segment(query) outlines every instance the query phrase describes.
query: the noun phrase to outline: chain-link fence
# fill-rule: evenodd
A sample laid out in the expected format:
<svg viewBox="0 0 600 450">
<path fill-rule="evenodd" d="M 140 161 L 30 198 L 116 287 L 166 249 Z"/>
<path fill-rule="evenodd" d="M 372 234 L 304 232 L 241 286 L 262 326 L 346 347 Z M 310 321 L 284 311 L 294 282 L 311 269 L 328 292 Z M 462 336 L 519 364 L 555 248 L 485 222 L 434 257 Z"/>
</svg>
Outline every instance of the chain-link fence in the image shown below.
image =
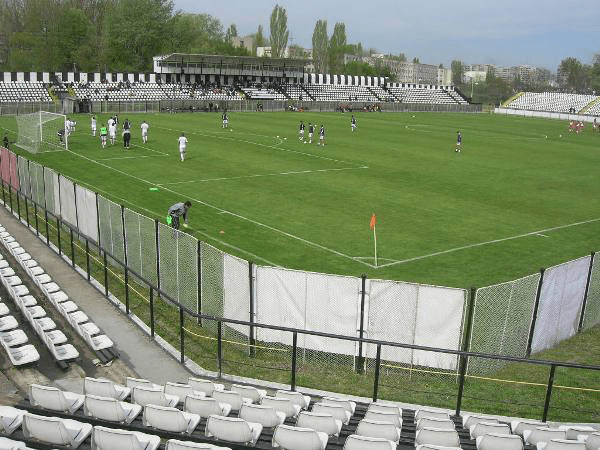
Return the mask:
<svg viewBox="0 0 600 450">
<path fill-rule="evenodd" d="M 593 265 L 591 275 L 583 323 L 583 328 L 586 330 L 596 325 L 600 324 L 600 256 L 594 256 Z"/>
<path fill-rule="evenodd" d="M 197 256 L 198 242 L 193 236 L 164 224 L 159 224 L 158 231 L 159 243 L 159 269 L 161 290 L 174 300 L 193 312 L 198 312 L 198 279 Z"/>
<path fill-rule="evenodd" d="M 529 332 L 540 277 L 539 273 L 516 280 L 478 289 L 476 293 L 473 314 L 470 342 L 468 349 L 474 352 L 522 357 L 526 357 Z M 470 358 L 467 373 L 477 375 L 486 374 L 497 370 L 506 364 L 502 360 L 485 360 Z"/>
</svg>

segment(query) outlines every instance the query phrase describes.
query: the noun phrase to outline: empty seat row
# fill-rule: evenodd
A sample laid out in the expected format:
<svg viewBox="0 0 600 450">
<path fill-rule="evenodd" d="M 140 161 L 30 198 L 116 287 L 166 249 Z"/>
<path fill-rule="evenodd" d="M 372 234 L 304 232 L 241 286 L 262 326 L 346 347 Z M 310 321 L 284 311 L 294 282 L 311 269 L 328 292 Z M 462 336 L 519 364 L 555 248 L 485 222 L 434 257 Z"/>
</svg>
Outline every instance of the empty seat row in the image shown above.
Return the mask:
<svg viewBox="0 0 600 450">
<path fill-rule="evenodd" d="M 16 275 L 8 275 L 11 271 L 5 271 L 4 274 L 0 271 L 0 280 L 9 293 L 15 304 L 21 311 L 23 315 L 57 361 L 64 361 L 76 359 L 80 354 L 71 344 L 67 343 L 67 336 L 61 331 L 56 329 L 56 325 L 54 321 L 48 317 L 43 307 L 39 305 L 33 296 L 29 295 L 29 291 L 27 287 L 22 284 L 22 280 Z M 5 269 L 9 269 L 7 260 L 1 259 L 0 264 Z"/>
<path fill-rule="evenodd" d="M 20 366 L 38 361 L 41 357 L 33 344 L 27 344 L 28 338 L 25 332 L 19 328 L 19 324 L 15 317 L 9 314 L 9 309 L 6 304 L 0 302 L 0 343 L 2 347 L 7 354 L 13 366 Z M 13 269 L 5 268 L 0 269 L 0 273 L 8 273 Z"/>
<path fill-rule="evenodd" d="M 98 351 L 112 348 L 114 344 L 108 336 L 101 334 L 100 330 L 83 311 L 79 310 L 78 305 L 69 298 L 43 269 L 19 244 L 7 231 L 0 227 L 0 239 L 20 264 L 32 280 L 40 289 L 57 310 L 70 324 L 73 328 L 93 350 Z M 66 338 L 61 330 L 55 330 L 55 323 L 50 319 L 43 321 L 36 321 L 32 324 L 42 339 L 50 339 L 54 347 L 53 353 L 58 361 L 78 358 L 78 353 L 70 344 L 66 344 Z M 31 311 L 38 314 L 36 318 L 44 318 L 46 314 L 42 314 L 43 308 L 38 305 L 34 297 L 30 295 L 25 285 L 13 290 L 17 296 L 21 298 L 21 302 Z M 17 276 L 13 278 L 8 277 L 7 282 L 16 287 L 21 281 Z M 62 347 L 56 348 L 57 344 Z"/>
</svg>

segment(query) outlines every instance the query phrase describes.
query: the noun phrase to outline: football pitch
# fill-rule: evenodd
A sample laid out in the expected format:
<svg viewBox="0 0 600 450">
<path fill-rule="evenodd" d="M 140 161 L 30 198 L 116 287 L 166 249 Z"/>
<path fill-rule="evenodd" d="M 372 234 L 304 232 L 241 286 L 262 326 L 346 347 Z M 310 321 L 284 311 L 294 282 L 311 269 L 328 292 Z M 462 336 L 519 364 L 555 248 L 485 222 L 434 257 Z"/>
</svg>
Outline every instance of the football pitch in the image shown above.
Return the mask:
<svg viewBox="0 0 600 450">
<path fill-rule="evenodd" d="M 189 232 L 222 250 L 261 265 L 273 265 L 310 271 L 408 281 L 456 287 L 483 286 L 514 279 L 586 254 L 600 247 L 600 184 L 597 176 L 600 165 L 600 137 L 588 126 L 582 135 L 567 133 L 567 122 L 486 114 L 402 113 L 355 113 L 358 129 L 351 133 L 349 113 L 284 112 L 270 113 L 230 113 L 228 129 L 222 129 L 220 113 L 119 114 L 120 124 L 128 117 L 132 124 L 132 148 L 124 151 L 119 131 L 116 145 L 102 149 L 98 137 L 91 136 L 89 115 L 74 115 L 78 127 L 69 139 L 70 150 L 31 154 L 14 147 L 17 153 L 52 168 L 84 186 L 122 205 L 164 222 L 168 207 L 175 202 L 191 200 Z M 299 121 L 309 122 L 318 125 L 312 145 L 298 140 Z M 185 161 L 180 163 L 177 139 L 183 131 L 189 139 Z M 374 236 L 368 224 L 373 212 L 377 218 L 377 267 L 374 258 Z M 143 119 L 150 123 L 149 142 L 143 145 L 139 126 Z M 1 128 L 16 131 L 15 117 L 0 117 Z M 318 128 L 322 123 L 326 130 L 326 146 L 318 146 Z M 455 153 L 457 130 L 463 134 L 463 152 Z M 98 115 L 98 128 L 109 116 Z"/>
</svg>

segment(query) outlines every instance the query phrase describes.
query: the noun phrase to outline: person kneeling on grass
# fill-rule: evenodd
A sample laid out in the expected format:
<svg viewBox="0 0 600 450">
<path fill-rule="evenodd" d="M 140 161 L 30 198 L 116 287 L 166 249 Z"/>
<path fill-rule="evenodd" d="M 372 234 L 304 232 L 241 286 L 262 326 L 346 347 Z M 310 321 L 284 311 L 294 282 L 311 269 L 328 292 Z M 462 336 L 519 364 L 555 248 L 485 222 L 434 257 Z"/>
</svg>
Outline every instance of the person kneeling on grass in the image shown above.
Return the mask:
<svg viewBox="0 0 600 450">
<path fill-rule="evenodd" d="M 189 200 L 184 203 L 177 203 L 173 205 L 168 209 L 167 222 L 168 225 L 172 226 L 173 230 L 173 236 L 176 237 L 180 224 L 180 217 L 184 216 L 183 217 L 184 221 L 184 227 L 188 227 L 188 215 L 187 215 L 189 208 L 193 205 Z"/>
</svg>

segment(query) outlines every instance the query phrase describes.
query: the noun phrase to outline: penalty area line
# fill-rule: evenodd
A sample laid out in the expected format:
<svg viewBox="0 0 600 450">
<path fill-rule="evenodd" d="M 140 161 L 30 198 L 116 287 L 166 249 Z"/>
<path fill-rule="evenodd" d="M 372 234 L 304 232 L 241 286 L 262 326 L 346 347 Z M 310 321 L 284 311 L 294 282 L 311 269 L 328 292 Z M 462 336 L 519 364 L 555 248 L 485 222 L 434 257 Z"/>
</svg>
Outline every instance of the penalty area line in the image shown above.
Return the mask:
<svg viewBox="0 0 600 450">
<path fill-rule="evenodd" d="M 507 241 L 519 239 L 524 237 L 535 236 L 543 236 L 548 238 L 543 233 L 579 226 L 600 221 L 600 218 L 592 219 L 543 229 L 508 237 L 491 240 L 483 242 L 470 244 L 424 255 L 396 261 L 396 262 L 384 264 L 377 267 L 381 268 L 416 261 L 432 257 L 451 253 L 467 249 L 474 248 Z"/>
</svg>

